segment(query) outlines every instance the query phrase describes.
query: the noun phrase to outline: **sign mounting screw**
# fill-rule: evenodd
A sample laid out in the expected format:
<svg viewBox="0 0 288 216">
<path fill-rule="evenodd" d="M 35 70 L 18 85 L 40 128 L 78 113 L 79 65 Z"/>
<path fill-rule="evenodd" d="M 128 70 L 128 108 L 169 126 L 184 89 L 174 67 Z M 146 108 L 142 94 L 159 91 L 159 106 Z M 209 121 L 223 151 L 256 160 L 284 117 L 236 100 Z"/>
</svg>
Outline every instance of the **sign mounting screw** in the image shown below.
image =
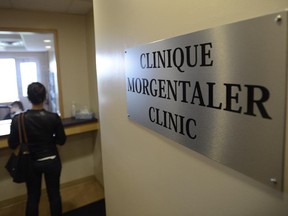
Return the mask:
<svg viewBox="0 0 288 216">
<path fill-rule="evenodd" d="M 270 182 L 274 184 L 277 184 L 277 179 L 272 177 L 271 179 L 270 177 Z"/>
<path fill-rule="evenodd" d="M 280 23 L 282 20 L 282 16 L 281 15 L 277 15 L 274 20 L 276 21 L 274 22 Z"/>
</svg>

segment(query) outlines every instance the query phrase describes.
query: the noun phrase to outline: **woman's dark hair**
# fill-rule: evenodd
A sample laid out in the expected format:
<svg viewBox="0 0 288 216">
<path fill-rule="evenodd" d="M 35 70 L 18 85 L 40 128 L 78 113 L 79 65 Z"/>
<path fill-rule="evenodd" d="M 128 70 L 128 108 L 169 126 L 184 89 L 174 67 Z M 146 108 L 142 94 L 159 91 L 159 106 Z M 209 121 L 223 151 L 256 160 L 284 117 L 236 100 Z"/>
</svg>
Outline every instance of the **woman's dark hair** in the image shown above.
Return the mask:
<svg viewBox="0 0 288 216">
<path fill-rule="evenodd" d="M 44 102 L 46 98 L 46 90 L 44 85 L 38 82 L 32 82 L 28 87 L 27 92 L 29 101 L 33 104 L 39 104 Z"/>
</svg>

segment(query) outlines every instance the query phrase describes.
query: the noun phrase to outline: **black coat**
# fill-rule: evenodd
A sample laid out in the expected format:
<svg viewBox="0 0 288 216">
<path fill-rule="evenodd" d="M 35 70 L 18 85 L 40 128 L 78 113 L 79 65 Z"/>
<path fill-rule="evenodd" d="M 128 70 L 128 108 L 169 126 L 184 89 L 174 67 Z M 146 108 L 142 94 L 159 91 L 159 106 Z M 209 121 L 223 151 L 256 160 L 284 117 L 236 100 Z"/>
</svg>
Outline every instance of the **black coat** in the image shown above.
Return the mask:
<svg viewBox="0 0 288 216">
<path fill-rule="evenodd" d="M 61 119 L 58 114 L 47 111 L 43 109 L 41 110 L 29 110 L 25 112 L 24 117 L 24 122 L 26 130 L 28 141 L 28 148 L 33 159 L 37 160 L 38 159 L 54 155 L 58 155 L 58 151 L 56 145 L 62 145 L 66 142 L 66 137 L 63 125 Z M 8 144 L 11 149 L 15 149 L 19 145 L 18 124 L 19 116 L 21 115 L 17 115 L 12 118 L 10 134 L 8 138 Z"/>
</svg>

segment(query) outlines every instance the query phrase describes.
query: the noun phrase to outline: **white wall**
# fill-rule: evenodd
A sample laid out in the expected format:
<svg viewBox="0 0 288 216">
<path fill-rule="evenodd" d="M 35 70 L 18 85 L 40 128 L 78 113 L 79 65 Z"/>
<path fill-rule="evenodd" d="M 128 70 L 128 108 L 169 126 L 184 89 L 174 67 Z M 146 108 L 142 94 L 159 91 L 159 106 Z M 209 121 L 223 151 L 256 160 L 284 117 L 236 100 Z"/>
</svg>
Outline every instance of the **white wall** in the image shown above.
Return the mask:
<svg viewBox="0 0 288 216">
<path fill-rule="evenodd" d="M 262 15 L 284 9 L 288 6 L 287 0 L 219 0 L 207 1 L 179 0 L 175 1 L 159 0 L 93 0 L 94 6 L 94 12 L 99 106 L 100 114 L 105 193 L 108 216 L 212 216 L 288 216 L 288 201 L 287 194 L 278 192 L 250 178 L 230 169 L 207 158 L 127 119 L 124 59 L 124 53 L 125 49 L 161 39 L 165 39 L 184 34 Z"/>
</svg>

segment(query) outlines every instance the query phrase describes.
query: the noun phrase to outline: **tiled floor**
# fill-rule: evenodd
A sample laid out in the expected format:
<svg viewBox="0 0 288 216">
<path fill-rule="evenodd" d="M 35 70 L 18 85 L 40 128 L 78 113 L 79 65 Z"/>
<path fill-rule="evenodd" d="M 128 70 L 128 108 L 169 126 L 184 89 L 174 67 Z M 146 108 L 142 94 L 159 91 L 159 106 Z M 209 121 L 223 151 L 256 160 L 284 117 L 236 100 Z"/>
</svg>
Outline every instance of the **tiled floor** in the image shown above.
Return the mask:
<svg viewBox="0 0 288 216">
<path fill-rule="evenodd" d="M 63 206 L 63 213 L 68 211 L 104 198 L 104 191 L 101 185 L 92 177 L 89 177 L 84 179 L 63 185 L 61 189 L 61 193 Z M 24 216 L 25 206 L 25 200 L 21 199 L 16 201 L 12 204 L 7 205 L 0 208 L 0 216 Z M 41 197 L 40 206 L 40 216 L 50 216 L 49 209 L 49 205 L 46 192 L 43 192 Z"/>
</svg>

